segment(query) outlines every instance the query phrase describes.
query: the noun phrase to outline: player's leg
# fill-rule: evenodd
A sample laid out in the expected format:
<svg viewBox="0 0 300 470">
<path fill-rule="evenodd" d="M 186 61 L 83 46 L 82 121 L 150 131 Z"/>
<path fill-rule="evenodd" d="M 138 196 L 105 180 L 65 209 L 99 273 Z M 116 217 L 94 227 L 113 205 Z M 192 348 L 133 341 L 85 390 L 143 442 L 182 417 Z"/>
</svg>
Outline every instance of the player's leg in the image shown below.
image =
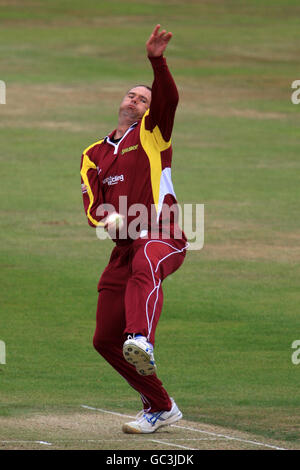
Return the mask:
<svg viewBox="0 0 300 470">
<path fill-rule="evenodd" d="M 98 300 L 96 318 L 96 327 L 93 340 L 94 348 L 101 354 L 106 349 L 108 344 L 114 344 L 118 346 L 122 345 L 125 320 L 124 299 L 126 286 L 129 274 L 128 267 L 128 262 L 121 262 L 126 256 L 126 251 L 119 248 L 115 247 L 111 255 L 109 263 L 105 269 L 99 281 L 98 288 L 99 293 Z"/>
<path fill-rule="evenodd" d="M 93 339 L 93 343 L 96 350 L 101 354 L 104 350 L 109 349 L 108 345 L 122 346 L 123 334 L 125 323 L 124 300 L 124 289 L 117 289 L 101 288 L 99 292 L 96 319 L 96 327 Z"/>
<path fill-rule="evenodd" d="M 114 257 L 104 272 L 99 283 L 100 290 L 98 300 L 96 320 L 96 327 L 93 342 L 95 348 L 127 381 L 140 395 L 145 409 L 154 411 L 165 410 L 169 410 L 172 406 L 170 397 L 155 374 L 148 377 L 143 377 L 137 373 L 136 368 L 125 360 L 123 354 L 123 346 L 126 336 L 124 336 L 125 324 L 125 291 L 128 278 L 131 273 L 129 260 L 124 256 Z"/>
<path fill-rule="evenodd" d="M 163 296 L 162 283 L 165 278 L 177 270 L 183 262 L 186 252 L 186 243 L 180 240 L 149 240 L 139 239 L 134 242 L 134 253 L 132 261 L 132 273 L 127 284 L 125 296 L 126 325 L 125 332 L 128 334 L 139 333 L 146 338 L 148 342 L 154 345 L 155 341 L 155 331 L 162 310 L 163 302 Z"/>
<path fill-rule="evenodd" d="M 138 374 L 134 366 L 130 364 L 124 359 L 123 352 L 123 345 L 125 338 L 123 333 L 125 325 L 124 302 L 124 297 L 122 302 L 121 297 L 116 291 L 108 289 L 102 289 L 99 293 L 96 328 L 93 340 L 94 347 L 116 371 L 120 373 L 126 380 L 140 395 L 145 409 L 150 409 L 154 411 L 167 410 L 171 408 L 171 401 L 168 394 L 162 385 L 162 383 L 155 374 L 147 377 L 143 377 Z"/>
<path fill-rule="evenodd" d="M 135 244 L 135 251 L 132 263 L 132 274 L 127 284 L 125 299 L 126 313 L 126 326 L 125 331 L 129 333 L 139 333 L 143 336 L 135 336 L 124 343 L 123 350 L 124 357 L 128 359 L 132 358 L 131 364 L 135 362 L 135 366 L 139 373 L 151 373 L 151 363 L 154 359 L 149 342 L 155 343 L 155 331 L 163 305 L 162 281 L 170 274 L 177 270 L 183 262 L 186 250 L 185 242 L 180 243 L 172 241 L 152 241 L 138 240 Z M 129 433 L 152 433 L 162 426 L 176 423 L 183 415 L 172 398 L 168 407 L 161 406 L 157 409 L 151 408 L 140 415 L 133 421 L 126 423 L 123 427 L 123 431 Z M 146 395 L 149 402 L 154 398 L 147 388 L 147 381 L 155 375 L 145 375 L 140 381 L 142 394 Z M 136 361 L 136 357 L 141 357 L 141 362 Z M 147 351 L 148 353 L 148 364 L 147 361 Z"/>
</svg>

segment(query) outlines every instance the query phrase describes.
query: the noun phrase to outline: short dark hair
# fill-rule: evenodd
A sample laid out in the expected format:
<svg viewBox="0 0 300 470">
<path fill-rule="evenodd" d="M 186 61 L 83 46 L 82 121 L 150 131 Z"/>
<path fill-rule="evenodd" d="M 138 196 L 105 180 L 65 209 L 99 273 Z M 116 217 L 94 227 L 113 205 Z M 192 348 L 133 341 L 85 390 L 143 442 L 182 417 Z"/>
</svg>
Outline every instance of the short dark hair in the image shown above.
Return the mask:
<svg viewBox="0 0 300 470">
<path fill-rule="evenodd" d="M 127 91 L 129 91 L 134 88 L 139 87 L 143 87 L 147 89 L 151 92 L 152 92 L 152 88 L 146 85 L 142 84 L 137 84 L 139 85 L 136 85 L 132 87 Z"/>
</svg>

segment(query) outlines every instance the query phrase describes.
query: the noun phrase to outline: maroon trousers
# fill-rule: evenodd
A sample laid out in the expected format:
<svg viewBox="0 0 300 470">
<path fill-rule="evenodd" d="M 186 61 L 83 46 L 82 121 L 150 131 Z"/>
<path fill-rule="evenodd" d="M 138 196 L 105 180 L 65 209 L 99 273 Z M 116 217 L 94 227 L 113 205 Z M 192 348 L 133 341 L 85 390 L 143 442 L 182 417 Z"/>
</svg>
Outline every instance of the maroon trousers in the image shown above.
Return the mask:
<svg viewBox="0 0 300 470">
<path fill-rule="evenodd" d="M 93 340 L 94 347 L 129 383 L 140 394 L 145 410 L 153 412 L 163 410 L 170 410 L 171 406 L 170 398 L 156 374 L 148 376 L 142 376 L 137 373 L 135 367 L 124 359 L 122 351 L 124 342 L 128 334 L 139 333 L 146 337 L 151 344 L 155 345 L 155 331 L 162 310 L 163 300 L 162 281 L 169 275 L 178 269 L 184 260 L 187 246 L 185 240 L 152 240 L 140 238 L 130 244 L 122 246 L 117 246 L 113 249 L 110 260 L 101 277 L 98 286 L 99 293 L 96 320 L 96 328 Z"/>
</svg>

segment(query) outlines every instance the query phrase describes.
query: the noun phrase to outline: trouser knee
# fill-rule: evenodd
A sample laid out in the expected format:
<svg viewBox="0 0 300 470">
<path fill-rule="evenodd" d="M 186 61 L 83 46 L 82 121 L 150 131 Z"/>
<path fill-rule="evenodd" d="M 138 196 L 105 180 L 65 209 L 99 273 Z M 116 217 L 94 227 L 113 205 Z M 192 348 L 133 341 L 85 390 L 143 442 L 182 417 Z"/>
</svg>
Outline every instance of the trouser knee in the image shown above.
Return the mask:
<svg viewBox="0 0 300 470">
<path fill-rule="evenodd" d="M 99 354 L 103 355 L 108 348 L 108 344 L 104 339 L 99 336 L 98 336 L 95 334 L 93 338 L 93 345 L 95 349 Z"/>
</svg>

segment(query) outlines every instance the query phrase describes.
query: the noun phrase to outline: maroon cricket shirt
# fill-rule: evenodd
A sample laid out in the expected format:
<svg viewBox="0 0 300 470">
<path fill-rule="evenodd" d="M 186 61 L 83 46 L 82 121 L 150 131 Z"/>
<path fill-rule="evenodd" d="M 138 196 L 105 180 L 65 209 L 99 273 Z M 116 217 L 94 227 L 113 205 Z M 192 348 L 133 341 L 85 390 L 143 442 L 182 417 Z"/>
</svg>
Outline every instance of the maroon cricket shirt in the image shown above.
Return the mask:
<svg viewBox="0 0 300 470">
<path fill-rule="evenodd" d="M 178 213 L 176 213 L 177 203 L 171 177 L 172 148 L 171 143 L 171 136 L 178 99 L 178 91 L 167 65 L 165 57 L 149 57 L 154 73 L 154 79 L 152 87 L 152 97 L 150 107 L 139 122 L 134 123 L 117 143 L 112 142 L 116 129 L 104 138 L 86 148 L 83 153 L 81 161 L 81 180 L 84 208 L 90 225 L 94 227 L 109 213 L 113 211 L 119 212 L 126 217 L 125 228 L 114 241 L 118 244 L 127 243 L 138 237 L 141 231 L 148 231 L 149 235 L 156 233 L 162 234 L 165 229 L 174 237 L 174 232 L 179 233 L 184 237 L 176 222 Z M 132 235 L 133 230 L 138 236 Z M 144 208 L 141 213 L 141 203 Z M 130 231 L 129 226 L 135 229 Z M 168 210 L 172 205 L 172 211 Z"/>
</svg>

